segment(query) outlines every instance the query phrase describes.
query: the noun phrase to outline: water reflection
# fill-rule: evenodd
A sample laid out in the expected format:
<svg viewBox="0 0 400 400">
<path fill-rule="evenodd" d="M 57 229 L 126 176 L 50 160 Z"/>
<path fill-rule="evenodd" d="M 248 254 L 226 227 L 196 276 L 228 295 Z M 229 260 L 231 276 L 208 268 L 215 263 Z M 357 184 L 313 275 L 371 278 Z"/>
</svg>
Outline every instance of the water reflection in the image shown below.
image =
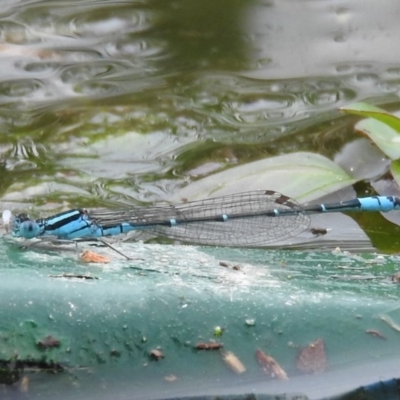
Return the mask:
<svg viewBox="0 0 400 400">
<path fill-rule="evenodd" d="M 289 152 L 311 150 L 333 158 L 343 145 L 354 137 L 349 119 L 338 119 L 337 108 L 351 101 L 376 97 L 389 102 L 396 98 L 400 81 L 400 67 L 391 50 L 397 43 L 398 24 L 393 12 L 394 2 L 378 9 L 343 4 L 306 1 L 300 5 L 294 2 L 208 0 L 200 2 L 183 0 L 133 3 L 124 1 L 108 3 L 90 0 L 55 2 L 7 2 L 0 14 L 0 128 L 0 151 L 3 170 L 0 176 L 0 192 L 4 200 L 41 203 L 63 201 L 119 200 L 124 201 L 167 199 L 181 186 L 201 177 L 234 165 Z"/>
</svg>

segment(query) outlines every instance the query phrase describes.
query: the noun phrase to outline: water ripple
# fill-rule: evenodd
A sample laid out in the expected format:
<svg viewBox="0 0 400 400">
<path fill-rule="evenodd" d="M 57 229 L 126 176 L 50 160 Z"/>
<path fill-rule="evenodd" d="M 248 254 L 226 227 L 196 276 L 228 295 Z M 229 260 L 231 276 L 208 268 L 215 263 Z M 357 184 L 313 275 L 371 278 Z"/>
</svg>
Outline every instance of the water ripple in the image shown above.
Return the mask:
<svg viewBox="0 0 400 400">
<path fill-rule="evenodd" d="M 195 90 L 191 87 L 191 98 L 190 107 L 204 116 L 211 116 L 217 123 L 234 128 L 240 128 L 248 132 L 256 128 L 270 129 L 273 137 L 276 133 L 276 128 L 282 134 L 285 129 L 289 125 L 319 112 L 321 108 L 328 109 L 338 107 L 355 98 L 356 94 L 350 87 L 346 87 L 336 80 L 320 79 L 306 79 L 281 81 L 255 80 L 233 75 L 229 76 L 202 75 L 195 83 Z M 185 91 L 182 95 L 189 108 L 188 95 Z"/>
<path fill-rule="evenodd" d="M 311 132 L 320 132 L 313 124 L 328 122 L 330 130 L 337 115 L 337 108 L 350 102 L 384 96 L 398 96 L 400 92 L 400 67 L 395 58 L 389 63 L 356 52 L 361 33 L 381 38 L 383 29 L 388 43 L 397 43 L 397 20 L 386 19 L 389 25 L 380 30 L 368 23 L 365 31 L 360 21 L 365 18 L 366 6 L 355 22 L 355 8 L 339 7 L 307 1 L 299 8 L 287 8 L 284 2 L 268 2 L 267 9 L 258 10 L 259 5 L 230 5 L 229 13 L 215 1 L 206 6 L 179 0 L 173 3 L 87 0 L 43 1 L 3 1 L 0 13 L 0 135 L 1 157 L 7 168 L 1 186 L 12 191 L 12 181 L 36 187 L 34 191 L 19 192 L 17 186 L 15 197 L 31 194 L 50 197 L 47 183 L 54 183 L 54 187 L 96 197 L 152 199 L 162 198 L 197 176 L 210 174 L 213 170 L 280 152 L 297 151 L 307 142 L 312 146 L 315 141 L 294 134 L 311 126 Z M 295 11 L 300 14 L 318 15 L 320 24 L 306 24 L 298 38 L 293 35 L 295 27 L 285 15 Z M 381 53 L 377 43 L 372 40 L 365 49 Z M 256 17 L 263 16 L 262 25 L 256 25 L 260 19 L 247 18 L 256 11 Z M 306 23 L 295 14 L 297 24 Z M 354 23 L 358 30 L 348 29 Z M 331 147 L 321 144 L 319 150 Z"/>
<path fill-rule="evenodd" d="M 95 13 L 75 16 L 68 16 L 70 31 L 75 35 L 80 37 L 89 36 L 87 37 L 100 36 L 110 37 L 115 34 L 120 35 L 122 31 L 124 35 L 146 31 L 152 26 L 152 14 L 147 10 L 143 10 L 131 8 L 110 6 L 103 8 L 97 8 Z"/>
<path fill-rule="evenodd" d="M 3 94 L 23 101 L 26 106 L 33 101 L 58 101 L 74 97 L 100 98 L 126 94 L 133 90 L 136 83 L 142 91 L 143 86 L 153 86 L 152 76 L 156 74 L 161 75 L 157 63 L 169 57 L 165 42 L 150 36 L 144 37 L 145 33 L 153 28 L 154 12 L 148 7 L 124 2 L 96 5 L 91 2 L 81 1 L 77 7 L 76 2 L 64 2 L 54 7 L 44 2 L 36 2 L 21 8 L 15 8 L 13 14 L 0 19 L 1 37 L 6 44 L 0 45 L 0 62 L 7 74 L 7 81 L 17 78 L 22 82 L 1 82 L 5 78 L 0 78 L 0 84 Z M 142 82 L 145 77 L 151 78 L 147 85 Z M 41 91 L 40 85 L 48 90 Z"/>
<path fill-rule="evenodd" d="M 20 80 L 0 82 L 0 96 L 23 98 L 34 96 L 39 91 L 45 87 L 42 81 L 35 79 L 26 79 L 24 80 L 20 79 Z"/>
</svg>

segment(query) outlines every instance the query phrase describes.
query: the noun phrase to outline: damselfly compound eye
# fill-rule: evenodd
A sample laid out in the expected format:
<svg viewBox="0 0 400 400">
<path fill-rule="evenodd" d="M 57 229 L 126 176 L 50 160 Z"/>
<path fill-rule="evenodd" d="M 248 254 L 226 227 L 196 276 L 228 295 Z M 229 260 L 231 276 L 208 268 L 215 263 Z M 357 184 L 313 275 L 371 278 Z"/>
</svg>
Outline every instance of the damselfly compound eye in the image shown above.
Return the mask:
<svg viewBox="0 0 400 400">
<path fill-rule="evenodd" d="M 27 239 L 31 239 L 38 236 L 40 232 L 40 228 L 38 224 L 34 221 L 30 220 L 24 220 L 26 221 L 22 222 L 19 228 L 19 235 Z"/>
</svg>

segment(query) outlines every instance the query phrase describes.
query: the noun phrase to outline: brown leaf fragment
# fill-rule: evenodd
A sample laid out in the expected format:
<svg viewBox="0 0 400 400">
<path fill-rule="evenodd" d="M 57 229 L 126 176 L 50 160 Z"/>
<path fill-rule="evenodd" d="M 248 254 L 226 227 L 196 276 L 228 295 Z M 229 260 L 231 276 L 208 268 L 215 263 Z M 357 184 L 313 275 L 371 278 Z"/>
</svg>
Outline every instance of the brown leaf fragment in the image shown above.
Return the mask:
<svg viewBox="0 0 400 400">
<path fill-rule="evenodd" d="M 60 340 L 50 335 L 47 335 L 44 339 L 37 342 L 37 346 L 41 349 L 49 349 L 57 347 L 61 346 L 60 345 Z"/>
<path fill-rule="evenodd" d="M 214 342 L 201 342 L 196 344 L 195 348 L 199 350 L 217 350 L 222 348 L 223 346 L 223 344 L 222 343 Z"/>
<path fill-rule="evenodd" d="M 323 339 L 318 339 L 307 346 L 300 349 L 297 357 L 297 361 L 296 365 L 299 370 L 305 373 L 318 373 L 322 372 L 326 369 L 327 365 L 327 358 L 325 350 L 325 345 Z"/>
<path fill-rule="evenodd" d="M 262 369 L 266 374 L 272 378 L 276 378 L 282 380 L 288 380 L 288 377 L 286 373 L 280 366 L 274 358 L 266 354 L 259 349 L 258 349 L 255 354 L 257 360 Z"/>
<path fill-rule="evenodd" d="M 365 332 L 368 334 L 372 335 L 381 339 L 386 340 L 387 338 L 382 334 L 378 331 L 376 330 L 371 329 L 367 329 Z"/>
<path fill-rule="evenodd" d="M 110 262 L 110 258 L 106 257 L 96 253 L 89 250 L 85 250 L 80 256 L 80 260 L 87 263 L 106 263 Z"/>
<path fill-rule="evenodd" d="M 158 349 L 154 349 L 150 351 L 150 356 L 157 361 L 163 359 L 164 357 L 164 355 L 162 351 Z"/>
<path fill-rule="evenodd" d="M 227 351 L 229 352 L 223 352 L 221 353 L 224 361 L 232 370 L 238 374 L 243 374 L 246 370 L 245 366 L 242 363 L 233 352 Z"/>
</svg>

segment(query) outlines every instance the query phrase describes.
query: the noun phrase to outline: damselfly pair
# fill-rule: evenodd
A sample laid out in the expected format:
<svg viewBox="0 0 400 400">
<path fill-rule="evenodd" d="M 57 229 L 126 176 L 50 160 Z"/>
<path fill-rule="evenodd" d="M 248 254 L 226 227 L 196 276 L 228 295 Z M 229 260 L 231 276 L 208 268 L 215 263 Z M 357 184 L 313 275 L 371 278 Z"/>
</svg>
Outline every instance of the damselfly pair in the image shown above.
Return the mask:
<svg viewBox="0 0 400 400">
<path fill-rule="evenodd" d="M 167 204 L 146 207 L 125 206 L 121 208 L 84 210 L 74 209 L 45 218 L 33 220 L 25 214 L 14 215 L 9 211 L 3 212 L 3 223 L 12 236 L 28 239 L 39 238 L 66 240 L 95 239 L 123 234 L 133 231 L 147 231 L 156 236 L 161 236 L 192 244 L 218 246 L 241 247 L 261 247 L 272 242 L 296 236 L 307 229 L 310 223 L 310 214 L 321 213 L 355 211 L 379 211 L 383 212 L 400 209 L 400 198 L 392 196 L 376 196 L 354 199 L 337 203 L 315 205 L 302 207 L 294 200 L 280 193 L 269 190 L 260 190 L 171 205 Z"/>
</svg>

